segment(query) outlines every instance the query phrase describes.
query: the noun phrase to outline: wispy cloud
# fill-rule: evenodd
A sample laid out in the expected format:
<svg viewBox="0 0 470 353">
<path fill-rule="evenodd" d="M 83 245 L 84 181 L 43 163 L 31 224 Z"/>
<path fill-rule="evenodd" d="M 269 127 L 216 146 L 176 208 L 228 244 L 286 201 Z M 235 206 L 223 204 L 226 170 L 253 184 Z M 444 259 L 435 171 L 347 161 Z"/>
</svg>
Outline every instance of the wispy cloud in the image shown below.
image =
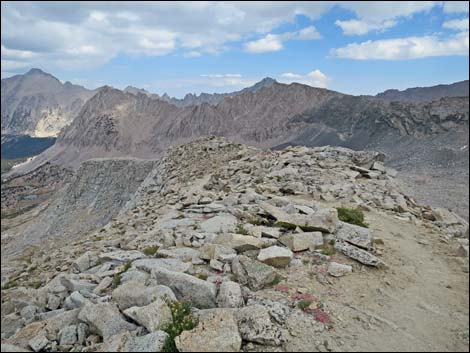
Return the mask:
<svg viewBox="0 0 470 353">
<path fill-rule="evenodd" d="M 342 48 L 334 49 L 331 52 L 332 55 L 339 58 L 361 60 L 368 60 L 372 59 L 379 60 L 398 60 L 413 59 L 436 56 L 468 55 L 469 49 L 469 32 L 467 31 L 442 39 L 436 36 L 411 37 L 391 39 L 379 40 L 374 41 L 370 40 L 360 43 L 352 43 Z"/>
<path fill-rule="evenodd" d="M 278 51 L 283 49 L 283 42 L 290 40 L 313 40 L 322 38 L 314 26 L 310 26 L 298 31 L 294 32 L 286 32 L 282 34 L 269 34 L 264 37 L 257 40 L 251 41 L 244 44 L 244 50 L 249 53 L 256 53 L 271 52 Z"/>
<path fill-rule="evenodd" d="M 447 21 L 443 23 L 443 27 L 449 29 L 461 31 L 468 31 L 469 29 L 469 18 L 466 18 L 462 19 L 456 19 Z"/>
</svg>

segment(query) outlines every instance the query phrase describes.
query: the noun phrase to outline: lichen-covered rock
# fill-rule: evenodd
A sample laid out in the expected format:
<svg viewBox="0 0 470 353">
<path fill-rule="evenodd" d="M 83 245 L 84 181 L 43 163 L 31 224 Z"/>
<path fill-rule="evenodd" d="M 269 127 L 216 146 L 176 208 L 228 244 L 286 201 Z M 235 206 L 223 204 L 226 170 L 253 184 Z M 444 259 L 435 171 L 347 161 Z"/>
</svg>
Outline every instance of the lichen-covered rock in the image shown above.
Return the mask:
<svg viewBox="0 0 470 353">
<path fill-rule="evenodd" d="M 178 300 L 181 300 L 189 302 L 198 309 L 212 308 L 216 307 L 216 285 L 212 283 L 202 280 L 190 275 L 178 272 L 169 271 L 164 269 L 154 269 L 151 274 L 152 278 L 155 278 L 158 282 L 171 288 Z"/>
<path fill-rule="evenodd" d="M 217 300 L 218 307 L 223 308 L 238 308 L 244 306 L 244 300 L 241 289 L 240 285 L 238 283 L 230 281 L 225 281 L 220 285 Z"/>
<path fill-rule="evenodd" d="M 169 287 L 162 285 L 145 286 L 141 281 L 129 281 L 117 287 L 112 293 L 112 297 L 114 301 L 122 311 L 131 307 L 137 306 L 139 307 L 148 305 L 153 301 L 157 299 L 162 299 L 166 297 L 171 300 L 175 300 L 175 295 Z"/>
<path fill-rule="evenodd" d="M 236 313 L 239 331 L 241 336 L 245 341 L 257 343 L 265 345 L 270 345 L 277 346 L 286 340 L 285 339 L 282 332 L 271 320 L 268 309 L 260 305 L 251 305 L 240 309 Z"/>
<path fill-rule="evenodd" d="M 337 231 L 335 234 L 335 238 L 365 249 L 371 249 L 373 242 L 373 236 L 371 231 L 367 228 L 344 222 L 340 222 Z"/>
<path fill-rule="evenodd" d="M 307 214 L 299 213 L 294 214 L 288 213 L 282 209 L 264 202 L 261 206 L 263 210 L 273 217 L 278 221 L 278 225 L 282 227 L 290 227 L 294 228 L 299 227 L 306 231 L 319 231 L 329 233 L 335 233 L 339 221 L 336 209 L 330 208 L 316 210 L 314 213 Z"/>
<path fill-rule="evenodd" d="M 276 278 L 277 273 L 274 268 L 270 266 L 242 255 L 241 255 L 233 260 L 232 266 L 232 270 L 237 279 L 240 284 L 245 285 L 254 290 L 258 290 L 268 286 L 272 284 Z"/>
<path fill-rule="evenodd" d="M 124 314 L 136 322 L 140 325 L 144 327 L 150 332 L 166 329 L 172 322 L 172 314 L 170 309 L 164 300 L 157 298 L 148 305 L 140 307 L 135 306 L 124 310 Z"/>
<path fill-rule="evenodd" d="M 156 331 L 142 336 L 137 336 L 132 332 L 123 332 L 111 337 L 105 342 L 101 346 L 98 351 L 101 352 L 161 352 L 165 344 L 168 334 L 162 331 Z"/>
<path fill-rule="evenodd" d="M 109 261 L 119 263 L 125 263 L 130 262 L 147 257 L 144 254 L 139 251 L 135 250 L 117 250 L 112 252 L 104 253 L 99 255 L 99 259 L 103 262 Z"/>
<path fill-rule="evenodd" d="M 307 250 L 312 250 L 323 245 L 324 241 L 323 242 L 323 237 L 321 232 L 304 232 L 306 233 L 301 233 L 285 234 L 280 237 L 279 240 L 282 244 L 288 247 L 291 251 L 297 252 Z"/>
<path fill-rule="evenodd" d="M 199 250 L 201 259 L 207 260 L 209 261 L 213 259 L 218 260 L 220 260 L 226 255 L 236 254 L 236 252 L 233 248 L 219 244 L 206 243 Z"/>
<path fill-rule="evenodd" d="M 363 264 L 376 267 L 385 265 L 381 260 L 374 255 L 364 250 L 342 241 L 337 241 L 334 247 L 345 255 Z"/>
<path fill-rule="evenodd" d="M 181 260 L 173 258 L 156 258 L 154 259 L 143 259 L 135 261 L 132 264 L 133 267 L 140 269 L 149 273 L 154 269 L 162 268 L 165 269 L 177 272 L 188 272 L 192 268 L 191 263 L 185 262 Z M 192 260 L 195 253 L 191 253 L 188 260 Z M 164 253 L 160 252 L 161 255 L 169 253 Z"/>
<path fill-rule="evenodd" d="M 263 239 L 257 238 L 252 236 L 232 233 L 224 233 L 216 236 L 213 240 L 213 244 L 217 244 L 232 248 L 239 252 L 243 252 L 251 250 L 257 250 L 269 246 L 270 243 Z"/>
<path fill-rule="evenodd" d="M 105 340 L 112 336 L 124 331 L 132 331 L 138 328 L 135 325 L 125 320 L 123 316 L 116 305 L 109 303 L 105 303 L 101 304 L 86 304 L 81 310 L 78 316 L 78 319 L 89 325 L 91 332 L 100 335 Z"/>
<path fill-rule="evenodd" d="M 231 232 L 235 231 L 236 226 L 238 222 L 237 218 L 230 214 L 220 214 L 201 223 L 200 227 L 203 232 L 210 233 L 224 233 Z"/>
<path fill-rule="evenodd" d="M 242 341 L 238 329 L 237 321 L 232 311 L 221 309 L 215 309 L 203 316 L 200 320 L 197 327 L 190 331 L 185 331 L 174 340 L 179 351 L 184 352 L 239 352 L 241 347 Z"/>
</svg>

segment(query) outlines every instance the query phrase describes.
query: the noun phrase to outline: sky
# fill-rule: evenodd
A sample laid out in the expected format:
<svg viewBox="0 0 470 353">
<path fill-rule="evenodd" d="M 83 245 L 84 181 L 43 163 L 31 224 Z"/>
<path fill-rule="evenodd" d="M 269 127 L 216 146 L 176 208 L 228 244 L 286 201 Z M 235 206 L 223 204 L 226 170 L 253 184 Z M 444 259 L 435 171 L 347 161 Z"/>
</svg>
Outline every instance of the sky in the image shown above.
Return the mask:
<svg viewBox="0 0 470 353">
<path fill-rule="evenodd" d="M 469 78 L 469 6 L 467 1 L 329 2 L 117 2 L 17 2 L 1 1 L 1 77 L 6 78 L 38 67 L 64 81 L 69 81 L 93 89 L 106 84 L 122 89 L 129 85 L 145 89 L 153 93 L 182 97 L 187 93 L 232 92 L 251 85 L 265 77 L 271 77 L 283 83 L 298 82 L 351 94 L 375 94 L 390 88 L 401 89 L 461 81 Z"/>
</svg>

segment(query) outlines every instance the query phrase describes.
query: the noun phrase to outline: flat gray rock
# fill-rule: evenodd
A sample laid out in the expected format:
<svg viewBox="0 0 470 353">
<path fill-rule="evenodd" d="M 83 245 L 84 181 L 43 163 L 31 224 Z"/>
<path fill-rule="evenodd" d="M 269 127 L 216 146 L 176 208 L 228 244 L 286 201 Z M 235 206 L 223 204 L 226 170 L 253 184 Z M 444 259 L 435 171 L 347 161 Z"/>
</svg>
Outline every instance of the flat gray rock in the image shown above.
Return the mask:
<svg viewBox="0 0 470 353">
<path fill-rule="evenodd" d="M 183 262 L 179 259 L 173 258 L 156 258 L 154 259 L 145 259 L 137 260 L 132 263 L 132 266 L 138 269 L 142 270 L 146 272 L 151 273 L 152 270 L 157 269 L 165 269 L 177 272 L 186 272 L 193 267 L 192 266 L 191 263 Z M 200 253 L 188 253 L 188 257 L 190 254 L 190 262 L 192 257 Z M 170 254 L 169 252 L 164 254 Z"/>
<path fill-rule="evenodd" d="M 240 352 L 242 341 L 238 329 L 237 321 L 232 311 L 224 309 L 216 309 L 204 315 L 200 320 L 197 327 L 190 331 L 185 331 L 174 340 L 179 351 L 184 352 Z"/>
<path fill-rule="evenodd" d="M 232 263 L 232 270 L 237 279 L 240 284 L 245 285 L 254 290 L 258 290 L 268 286 L 272 284 L 276 278 L 277 273 L 273 267 L 269 266 L 258 261 L 254 260 L 242 255 L 235 257 Z"/>
<path fill-rule="evenodd" d="M 124 319 L 117 306 L 110 303 L 106 303 L 102 304 L 86 304 L 81 310 L 78 316 L 79 320 L 89 325 L 90 329 L 90 332 L 97 334 L 105 340 L 121 332 L 135 330 L 137 327 Z"/>
<path fill-rule="evenodd" d="M 372 233 L 368 228 L 362 227 L 344 222 L 340 221 L 338 227 L 337 231 L 335 235 L 336 238 L 365 249 L 371 249 L 373 242 L 373 237 Z"/>
<path fill-rule="evenodd" d="M 268 265 L 281 268 L 288 266 L 293 257 L 292 251 L 286 248 L 277 246 L 272 246 L 261 250 L 258 255 L 257 260 Z"/>
<path fill-rule="evenodd" d="M 176 299 L 174 294 L 170 288 L 163 285 L 147 286 L 143 283 L 139 281 L 129 281 L 119 286 L 113 291 L 112 296 L 113 299 L 121 310 L 136 306 L 146 306 L 155 300 L 167 297 L 172 300 Z"/>
<path fill-rule="evenodd" d="M 244 300 L 241 289 L 240 285 L 238 283 L 231 281 L 225 281 L 220 285 L 217 300 L 218 307 L 223 308 L 238 308 L 244 306 Z"/>
<path fill-rule="evenodd" d="M 200 227 L 203 232 L 212 233 L 223 233 L 236 231 L 235 230 L 238 223 L 238 219 L 230 214 L 220 214 L 207 220 L 200 223 Z"/>
<path fill-rule="evenodd" d="M 154 269 L 152 272 L 152 278 L 154 278 L 160 283 L 171 288 L 178 300 L 181 300 L 189 302 L 197 308 L 201 309 L 212 308 L 216 307 L 216 285 L 212 283 L 202 280 L 190 275 L 179 272 L 170 271 L 163 269 Z"/>
<path fill-rule="evenodd" d="M 345 242 L 337 241 L 334 247 L 345 255 L 357 261 L 366 265 L 373 266 L 378 267 L 376 266 L 384 265 L 382 261 L 374 255 L 364 250 Z"/>
<path fill-rule="evenodd" d="M 144 327 L 150 332 L 167 329 L 166 328 L 173 322 L 172 313 L 170 309 L 164 300 L 159 298 L 151 302 L 149 305 L 138 307 L 132 307 L 124 310 L 124 315 L 130 318 L 139 324 L 139 325 Z"/>
</svg>

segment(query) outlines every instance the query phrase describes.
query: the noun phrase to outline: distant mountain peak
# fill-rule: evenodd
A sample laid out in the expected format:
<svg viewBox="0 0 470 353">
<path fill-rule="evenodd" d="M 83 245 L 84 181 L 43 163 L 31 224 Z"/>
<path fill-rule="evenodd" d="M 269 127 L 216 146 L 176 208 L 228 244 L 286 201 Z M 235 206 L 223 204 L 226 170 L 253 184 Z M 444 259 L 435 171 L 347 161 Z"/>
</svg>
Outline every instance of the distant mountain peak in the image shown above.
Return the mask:
<svg viewBox="0 0 470 353">
<path fill-rule="evenodd" d="M 276 83 L 278 82 L 274 79 L 270 77 L 266 77 L 264 78 L 256 84 L 261 84 L 265 85 L 270 84 L 268 85 L 275 83 Z"/>
<path fill-rule="evenodd" d="M 51 75 L 38 68 L 33 68 L 29 70 L 26 74 L 26 75 L 37 74 Z"/>
</svg>

